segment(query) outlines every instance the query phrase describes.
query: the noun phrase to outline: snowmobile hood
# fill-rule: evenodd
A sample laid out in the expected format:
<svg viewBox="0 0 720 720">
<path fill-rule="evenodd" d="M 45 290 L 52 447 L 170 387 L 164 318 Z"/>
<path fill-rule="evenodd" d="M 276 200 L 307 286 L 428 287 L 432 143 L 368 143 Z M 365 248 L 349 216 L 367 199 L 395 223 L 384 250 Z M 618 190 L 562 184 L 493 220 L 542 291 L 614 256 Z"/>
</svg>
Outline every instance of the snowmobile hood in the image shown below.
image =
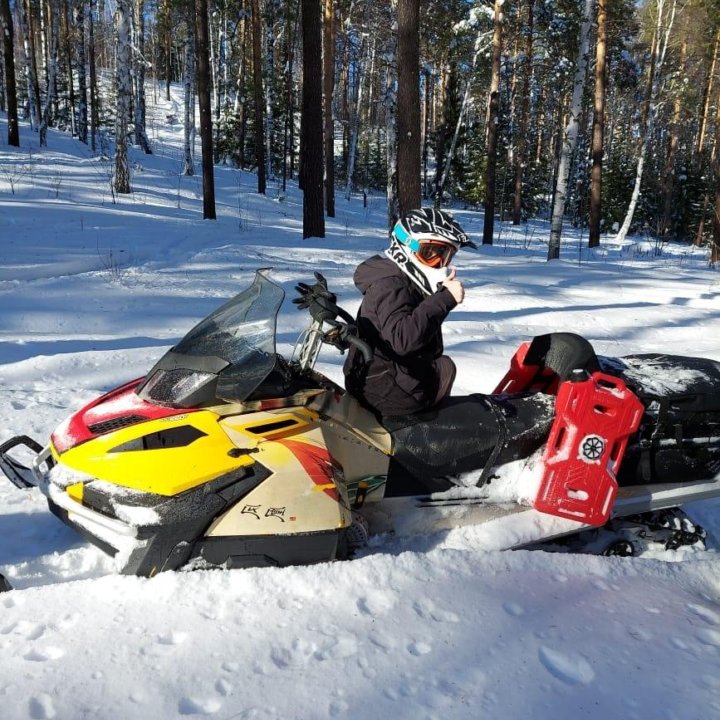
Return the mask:
<svg viewBox="0 0 720 720">
<path fill-rule="evenodd" d="M 356 286 L 364 295 L 370 285 L 382 279 L 393 277 L 406 277 L 398 267 L 398 266 L 388 259 L 379 255 L 375 255 L 361 263 L 357 268 L 354 274 L 353 279 Z"/>
</svg>

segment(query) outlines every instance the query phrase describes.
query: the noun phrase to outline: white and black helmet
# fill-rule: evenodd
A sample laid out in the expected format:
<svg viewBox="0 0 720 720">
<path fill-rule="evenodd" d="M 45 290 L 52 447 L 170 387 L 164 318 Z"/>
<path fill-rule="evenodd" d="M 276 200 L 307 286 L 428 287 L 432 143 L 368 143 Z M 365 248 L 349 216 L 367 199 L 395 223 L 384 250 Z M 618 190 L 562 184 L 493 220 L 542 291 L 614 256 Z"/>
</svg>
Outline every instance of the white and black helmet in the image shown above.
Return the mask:
<svg viewBox="0 0 720 720">
<path fill-rule="evenodd" d="M 431 295 L 448 276 L 448 267 L 455 253 L 462 247 L 477 247 L 448 212 L 429 208 L 410 210 L 394 225 L 390 238 L 390 245 L 385 254 L 402 269 L 426 294 Z"/>
</svg>

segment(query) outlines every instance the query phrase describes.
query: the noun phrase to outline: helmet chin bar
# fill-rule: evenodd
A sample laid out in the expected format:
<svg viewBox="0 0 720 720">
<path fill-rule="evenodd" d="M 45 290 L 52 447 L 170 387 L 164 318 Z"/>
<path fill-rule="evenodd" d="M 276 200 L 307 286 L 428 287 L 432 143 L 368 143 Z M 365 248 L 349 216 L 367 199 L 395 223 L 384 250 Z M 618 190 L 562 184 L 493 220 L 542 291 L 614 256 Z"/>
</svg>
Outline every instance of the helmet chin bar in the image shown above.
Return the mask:
<svg viewBox="0 0 720 720">
<path fill-rule="evenodd" d="M 439 287 L 448 277 L 449 268 L 432 268 L 421 263 L 415 258 L 414 253 L 401 243 L 395 237 L 391 236 L 391 243 L 389 248 L 385 251 L 385 255 L 390 259 L 427 295 L 431 295 L 438 291 Z"/>
</svg>

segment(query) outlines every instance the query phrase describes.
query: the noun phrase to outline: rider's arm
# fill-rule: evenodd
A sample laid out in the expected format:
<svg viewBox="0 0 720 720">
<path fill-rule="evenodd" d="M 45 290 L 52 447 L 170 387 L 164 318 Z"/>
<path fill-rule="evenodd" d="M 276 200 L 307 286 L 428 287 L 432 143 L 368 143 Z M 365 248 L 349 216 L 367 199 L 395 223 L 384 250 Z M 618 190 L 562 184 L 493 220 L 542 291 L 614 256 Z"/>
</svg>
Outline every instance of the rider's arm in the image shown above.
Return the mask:
<svg viewBox="0 0 720 720">
<path fill-rule="evenodd" d="M 381 336 L 398 355 L 408 355 L 422 350 L 439 332 L 442 323 L 450 311 L 458 304 L 450 292 L 445 288 L 434 294 L 425 298 L 418 304 L 416 298 L 403 282 L 389 286 L 384 284 L 381 292 L 372 298 L 376 317 L 377 327 Z"/>
</svg>

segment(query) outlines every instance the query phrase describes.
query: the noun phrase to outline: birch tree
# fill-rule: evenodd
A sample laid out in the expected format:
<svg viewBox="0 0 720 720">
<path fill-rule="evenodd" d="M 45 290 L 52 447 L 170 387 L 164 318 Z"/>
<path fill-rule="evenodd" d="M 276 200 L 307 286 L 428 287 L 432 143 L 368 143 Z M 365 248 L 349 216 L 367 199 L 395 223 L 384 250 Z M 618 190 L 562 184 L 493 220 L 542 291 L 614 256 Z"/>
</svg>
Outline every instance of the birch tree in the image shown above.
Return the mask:
<svg viewBox="0 0 720 720">
<path fill-rule="evenodd" d="M 548 252 L 548 260 L 558 259 L 560 255 L 560 249 L 562 226 L 566 202 L 571 161 L 577 141 L 579 126 L 579 121 L 582 108 L 582 98 L 587 70 L 589 51 L 589 41 L 593 12 L 593 0 L 585 0 L 581 26 L 579 43 L 568 122 L 564 129 L 561 153 L 557 176 L 551 221 L 551 228 Z"/>
<path fill-rule="evenodd" d="M 615 238 L 615 242 L 623 242 L 630 228 L 639 198 L 646 157 L 650 141 L 658 115 L 660 95 L 663 79 L 663 66 L 676 12 L 676 0 L 655 0 L 656 20 L 653 43 L 653 50 L 651 54 L 647 95 L 644 113 L 644 120 L 641 124 L 640 148 L 636 170 L 633 191 L 624 221 Z"/>
<path fill-rule="evenodd" d="M 47 8 L 49 24 L 48 41 L 47 78 L 47 88 L 39 131 L 39 143 L 41 147 L 47 146 L 47 130 L 50 123 L 57 85 L 58 52 L 59 40 L 59 10 L 54 3 L 48 3 Z"/>
<path fill-rule="evenodd" d="M 37 79 L 36 64 L 34 53 L 34 44 L 31 38 L 27 7 L 25 0 L 19 0 L 16 4 L 19 20 L 22 39 L 24 70 L 27 92 L 31 130 L 38 131 L 40 123 L 40 109 L 39 86 Z"/>
<path fill-rule="evenodd" d="M 345 200 L 350 200 L 352 194 L 357 148 L 360 120 L 360 112 L 362 101 L 366 59 L 365 58 L 365 49 L 368 43 L 365 35 L 363 34 L 360 41 L 359 55 L 354 75 L 353 101 L 350 108 L 350 112 L 347 172 L 347 181 L 345 191 Z M 374 40 L 371 45 L 374 49 Z"/>
<path fill-rule="evenodd" d="M 90 88 L 90 125 L 91 147 L 94 152 L 96 149 L 96 139 L 99 122 L 98 95 L 98 90 L 96 64 L 96 55 L 94 37 L 94 29 L 95 25 L 94 16 L 94 7 L 95 0 L 89 0 L 87 16 L 88 32 L 88 56 Z"/>
<path fill-rule="evenodd" d="M 132 91 L 131 62 L 131 11 L 130 0 L 117 0 L 115 16 L 116 28 L 116 109 L 115 136 L 116 147 L 115 156 L 115 170 L 113 182 L 115 193 L 124 194 L 130 193 L 130 175 L 127 144 L 129 113 Z"/>
</svg>

